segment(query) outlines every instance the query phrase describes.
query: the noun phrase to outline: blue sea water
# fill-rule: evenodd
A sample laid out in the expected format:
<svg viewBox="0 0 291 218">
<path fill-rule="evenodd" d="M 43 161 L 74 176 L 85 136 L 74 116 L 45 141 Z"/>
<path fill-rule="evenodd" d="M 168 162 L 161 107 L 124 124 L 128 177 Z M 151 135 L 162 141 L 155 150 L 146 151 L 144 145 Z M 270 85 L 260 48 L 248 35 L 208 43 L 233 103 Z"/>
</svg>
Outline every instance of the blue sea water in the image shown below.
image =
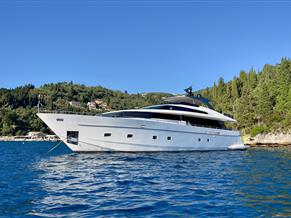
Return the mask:
<svg viewBox="0 0 291 218">
<path fill-rule="evenodd" d="M 291 148 L 263 149 L 250 149 L 246 151 L 212 152 L 177 152 L 137 153 L 106 153 L 78 154 L 72 153 L 63 145 L 48 153 L 46 152 L 57 143 L 45 142 L 0 142 L 0 217 L 273 217 L 291 217 Z"/>
</svg>

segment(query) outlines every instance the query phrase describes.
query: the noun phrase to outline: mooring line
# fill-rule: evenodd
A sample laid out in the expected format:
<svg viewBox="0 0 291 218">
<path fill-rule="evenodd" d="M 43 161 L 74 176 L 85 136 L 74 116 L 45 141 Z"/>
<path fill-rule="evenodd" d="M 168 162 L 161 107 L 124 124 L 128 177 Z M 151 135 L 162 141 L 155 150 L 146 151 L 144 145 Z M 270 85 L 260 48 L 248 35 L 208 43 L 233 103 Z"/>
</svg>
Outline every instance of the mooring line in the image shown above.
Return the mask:
<svg viewBox="0 0 291 218">
<path fill-rule="evenodd" d="M 47 152 L 47 155 L 49 153 L 58 147 L 63 141 L 60 139 L 61 141 L 58 143 Z"/>
</svg>

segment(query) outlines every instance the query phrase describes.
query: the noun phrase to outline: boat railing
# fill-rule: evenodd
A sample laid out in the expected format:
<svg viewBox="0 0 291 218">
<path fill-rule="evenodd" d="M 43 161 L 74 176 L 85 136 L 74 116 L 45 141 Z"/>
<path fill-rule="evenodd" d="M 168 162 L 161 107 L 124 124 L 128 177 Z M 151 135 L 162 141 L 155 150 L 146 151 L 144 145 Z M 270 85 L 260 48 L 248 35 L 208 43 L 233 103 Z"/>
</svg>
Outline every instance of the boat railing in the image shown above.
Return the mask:
<svg viewBox="0 0 291 218">
<path fill-rule="evenodd" d="M 100 115 L 100 112 L 87 112 L 89 111 L 85 112 L 70 111 L 60 110 L 52 110 L 40 109 L 39 108 L 38 113 L 50 113 L 65 114 L 70 114 L 83 115 L 87 115 L 96 116 Z"/>
<path fill-rule="evenodd" d="M 44 109 L 42 103 L 41 105 L 40 96 L 39 94 L 39 100 L 37 106 L 37 112 L 40 113 L 50 113 L 65 114 L 69 114 L 84 115 L 88 115 L 95 116 L 100 115 L 102 111 L 81 111 L 83 112 L 77 111 L 73 111 L 57 110 L 52 110 Z"/>
</svg>

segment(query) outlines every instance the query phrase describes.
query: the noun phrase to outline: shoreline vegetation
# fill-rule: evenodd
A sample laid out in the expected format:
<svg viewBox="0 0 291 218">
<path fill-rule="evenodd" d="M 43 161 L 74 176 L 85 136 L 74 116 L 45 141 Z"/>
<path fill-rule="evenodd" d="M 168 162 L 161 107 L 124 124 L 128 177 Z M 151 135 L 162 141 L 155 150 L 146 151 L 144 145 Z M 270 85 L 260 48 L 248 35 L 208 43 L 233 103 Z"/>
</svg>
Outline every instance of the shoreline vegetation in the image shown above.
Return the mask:
<svg viewBox="0 0 291 218">
<path fill-rule="evenodd" d="M 231 116 L 239 122 L 228 125 L 229 128 L 235 129 L 240 131 L 246 144 L 255 145 L 282 145 L 291 144 L 291 59 L 283 58 L 279 64 L 273 65 L 266 64 L 261 71 L 256 71 L 252 68 L 247 72 L 243 70 L 239 72 L 238 76 L 227 82 L 226 83 L 222 77 L 210 87 L 194 92 L 200 94 L 204 97 L 210 99 L 215 110 Z M 107 111 L 146 107 L 150 105 L 161 104 L 163 97 L 171 96 L 171 94 L 157 92 L 130 94 L 126 91 L 120 91 L 112 90 L 99 86 L 87 86 L 70 82 L 55 83 L 45 84 L 39 87 L 30 84 L 12 89 L 0 88 L 0 141 L 9 140 L 54 140 L 42 137 L 37 137 L 28 134 L 39 132 L 46 135 L 53 135 L 46 125 L 36 116 L 38 110 L 37 106 L 40 101 L 42 110 L 50 110 L 97 114 Z"/>
</svg>

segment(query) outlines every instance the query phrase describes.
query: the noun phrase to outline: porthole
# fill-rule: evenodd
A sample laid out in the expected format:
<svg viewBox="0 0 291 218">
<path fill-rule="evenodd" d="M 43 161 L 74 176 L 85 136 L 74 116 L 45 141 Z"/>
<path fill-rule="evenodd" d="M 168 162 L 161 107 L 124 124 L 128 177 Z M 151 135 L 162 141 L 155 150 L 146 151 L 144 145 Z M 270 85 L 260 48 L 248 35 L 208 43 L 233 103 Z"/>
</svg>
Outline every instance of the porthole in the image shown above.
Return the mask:
<svg viewBox="0 0 291 218">
<path fill-rule="evenodd" d="M 56 121 L 60 122 L 64 121 L 63 118 L 57 118 Z"/>
<path fill-rule="evenodd" d="M 108 137 L 111 136 L 111 133 L 104 133 L 104 137 Z"/>
<path fill-rule="evenodd" d="M 157 136 L 153 136 L 153 139 L 157 139 Z"/>
<path fill-rule="evenodd" d="M 198 138 L 199 143 L 201 140 L 201 138 Z"/>
<path fill-rule="evenodd" d="M 209 142 L 210 141 L 208 137 L 207 142 Z"/>
<path fill-rule="evenodd" d="M 129 134 L 128 133 L 127 138 L 133 138 L 133 134 Z"/>
<path fill-rule="evenodd" d="M 169 136 L 168 135 L 167 140 L 171 140 L 171 136 Z"/>
</svg>

